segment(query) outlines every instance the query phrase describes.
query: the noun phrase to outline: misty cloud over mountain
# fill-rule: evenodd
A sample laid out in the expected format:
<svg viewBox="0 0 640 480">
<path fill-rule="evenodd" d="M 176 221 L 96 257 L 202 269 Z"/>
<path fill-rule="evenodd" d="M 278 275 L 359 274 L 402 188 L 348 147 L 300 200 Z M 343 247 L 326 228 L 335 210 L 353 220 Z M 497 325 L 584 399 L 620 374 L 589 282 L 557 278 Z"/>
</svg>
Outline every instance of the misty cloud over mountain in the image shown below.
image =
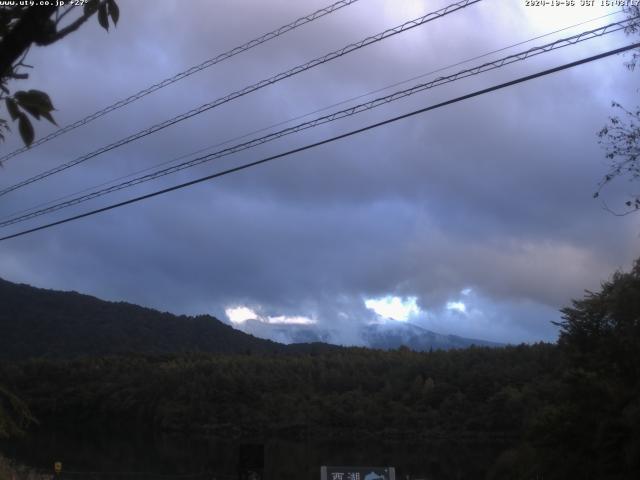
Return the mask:
<svg viewBox="0 0 640 480">
<path fill-rule="evenodd" d="M 627 268 L 637 254 L 637 218 L 611 216 L 591 197 L 607 166 L 595 134 L 611 113 L 611 99 L 632 105 L 638 83 L 618 56 L 422 115 L 224 178 L 0 244 L 0 277 L 48 288 L 71 290 L 183 314 L 210 314 L 228 322 L 227 308 L 249 308 L 264 318 L 307 318 L 312 324 L 277 326 L 259 320 L 246 322 L 242 328 L 269 338 L 305 339 L 308 334 L 342 343 L 357 343 L 363 328 L 381 317 L 366 305 L 367 300 L 393 299 L 416 306 L 404 321 L 430 331 L 498 342 L 555 341 L 558 310 L 587 289 L 594 289 L 617 268 Z M 598 9 L 546 20 L 515 2 L 484 2 L 272 86 L 116 150 L 1 199 L 0 216 L 56 198 L 380 88 L 611 11 Z M 35 67 L 19 88 L 44 88 L 53 100 L 59 125 L 64 125 L 147 86 L 323 6 L 327 1 L 226 2 L 142 0 L 122 3 L 119 26 L 106 34 L 95 22 L 51 48 L 33 48 L 27 61 Z M 6 163 L 0 173 L 3 187 L 141 129 L 325 53 L 441 7 L 448 2 L 372 0 L 353 5 L 168 88 Z M 78 213 L 280 152 L 523 75 L 625 44 L 628 40 L 622 32 L 432 90 L 347 120 L 343 120 L 67 210 L 64 214 Z M 488 57 L 484 61 L 578 32 L 622 17 L 610 17 Z M 607 194 L 607 202 L 625 197 L 625 184 Z M 15 134 L 1 147 L 8 152 L 21 144 Z M 37 123 L 37 136 L 46 135 L 54 127 Z M 438 72 L 448 75 L 480 61 Z"/>
</svg>

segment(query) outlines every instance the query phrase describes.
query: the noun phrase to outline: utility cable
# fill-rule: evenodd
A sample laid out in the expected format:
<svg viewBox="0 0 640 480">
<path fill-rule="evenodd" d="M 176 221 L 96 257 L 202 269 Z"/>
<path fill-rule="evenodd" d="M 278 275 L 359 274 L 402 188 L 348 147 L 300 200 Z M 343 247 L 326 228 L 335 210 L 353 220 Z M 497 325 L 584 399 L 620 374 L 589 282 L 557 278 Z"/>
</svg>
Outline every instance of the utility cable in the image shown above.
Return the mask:
<svg viewBox="0 0 640 480">
<path fill-rule="evenodd" d="M 548 44 L 533 48 L 490 62 L 421 84 L 342 110 L 261 137 L 206 155 L 124 182 L 38 210 L 0 222 L 0 227 L 5 227 L 17 223 L 25 221 L 124 189 L 128 188 L 226 156 L 281 138 L 285 136 L 354 115 L 438 86 L 489 71 L 548 52 L 625 29 L 635 19 L 628 19 L 552 42 Z"/>
<path fill-rule="evenodd" d="M 564 31 L 614 15 L 625 12 L 620 10 L 565 27 L 476 56 L 398 82 L 349 98 L 292 118 L 269 125 L 199 149 L 159 163 L 112 179 L 93 186 L 40 203 L 31 207 L 12 212 L 0 220 L 0 222 L 13 218 L 19 215 L 52 205 L 73 197 L 114 183 L 179 161 L 231 143 L 290 123 L 350 102 L 361 99 L 422 78 L 495 54 Z"/>
<path fill-rule="evenodd" d="M 359 0 L 341 0 L 331 5 L 299 18 L 290 23 L 239 46 L 218 55 L 188 69 L 163 80 L 140 91 L 124 99 L 114 103 L 73 123 L 65 126 L 32 143 L 31 145 L 22 147 L 1 157 L 0 163 L 42 144 L 89 123 L 109 113 L 125 106 L 167 86 L 248 50 L 278 37 L 299 27 L 354 3 Z"/>
<path fill-rule="evenodd" d="M 568 63 L 483 89 L 420 109 L 379 122 L 288 151 L 228 169 L 180 184 L 113 204 L 60 220 L 2 237 L 0 241 L 11 239 L 104 212 L 198 184 L 210 180 L 282 158 L 346 138 L 404 119 L 492 92 L 571 68 L 640 47 L 639 42 Z"/>
<path fill-rule="evenodd" d="M 240 97 L 340 57 L 369 45 L 406 31 L 467 7 L 483 0 L 461 0 L 443 8 L 374 35 L 303 64 L 225 96 L 206 104 L 140 131 L 52 169 L 46 171 L 13 185 L 0 190 L 0 196 L 65 170 L 111 150 L 134 141 L 216 107 Z"/>
</svg>

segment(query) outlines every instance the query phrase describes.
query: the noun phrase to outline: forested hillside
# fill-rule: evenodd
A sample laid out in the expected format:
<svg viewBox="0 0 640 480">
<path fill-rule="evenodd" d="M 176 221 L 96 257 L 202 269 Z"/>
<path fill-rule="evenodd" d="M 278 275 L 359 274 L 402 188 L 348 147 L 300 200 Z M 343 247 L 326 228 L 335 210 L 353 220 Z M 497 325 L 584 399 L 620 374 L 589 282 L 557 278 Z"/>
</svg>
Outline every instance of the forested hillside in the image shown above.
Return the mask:
<svg viewBox="0 0 640 480">
<path fill-rule="evenodd" d="M 178 316 L 122 302 L 109 302 L 74 292 L 64 292 L 34 288 L 26 285 L 0 280 L 0 359 L 23 359 L 33 357 L 63 358 L 136 352 L 154 354 L 184 352 L 212 352 L 216 353 L 285 351 L 286 347 L 271 341 L 260 339 L 236 330 L 213 317 L 206 315 L 194 317 Z"/>
<path fill-rule="evenodd" d="M 60 426 L 137 429 L 150 426 L 157 430 L 233 436 L 268 435 L 283 431 L 295 435 L 304 434 L 307 427 L 329 436 L 383 435 L 387 438 L 458 436 L 516 437 L 521 433 L 528 407 L 541 403 L 536 393 L 540 384 L 550 382 L 559 360 L 557 347 L 541 344 L 502 349 L 474 348 L 459 351 L 419 353 L 404 349 L 388 352 L 351 348 L 341 352 L 315 355 L 236 356 L 187 355 L 160 357 L 133 356 L 60 361 L 37 360 L 5 365 L 0 372 L 3 379 L 26 400 L 45 427 Z"/>
<path fill-rule="evenodd" d="M 330 337 L 306 326 L 265 324 L 257 320 L 249 321 L 262 329 L 256 329 L 261 338 L 239 331 L 209 315 L 179 316 L 123 302 L 110 302 L 79 293 L 47 290 L 0 280 L 0 359 L 23 359 L 37 357 L 69 359 L 83 356 L 131 353 L 156 354 L 193 352 L 224 353 L 245 353 L 330 351 L 339 348 L 325 343 Z M 362 342 L 374 348 L 392 349 L 403 345 L 415 350 L 465 348 L 472 345 L 497 347 L 501 344 L 451 335 L 437 334 L 406 322 L 388 322 L 384 325 L 361 325 Z M 286 345 L 265 339 L 278 328 L 282 333 L 276 337 L 287 343 L 302 343 Z"/>
<path fill-rule="evenodd" d="M 489 478 L 514 479 L 545 478 L 620 479 L 637 478 L 640 462 L 640 261 L 629 273 L 616 273 L 597 293 L 590 293 L 563 310 L 559 343 L 499 348 L 476 347 L 449 351 L 415 352 L 405 347 L 391 351 L 317 346 L 306 351 L 248 350 L 234 354 L 188 353 L 164 355 L 129 355 L 79 358 L 74 360 L 38 359 L 0 362 L 0 378 L 7 391 L 26 402 L 43 430 L 78 429 L 85 431 L 172 432 L 228 438 L 264 439 L 280 435 L 297 438 L 311 434 L 316 438 L 372 438 L 390 440 L 466 439 L 483 442 L 501 442 L 505 450 L 492 468 Z M 102 302 L 83 297 L 96 314 Z M 51 309 L 55 313 L 56 294 L 51 295 Z"/>
</svg>

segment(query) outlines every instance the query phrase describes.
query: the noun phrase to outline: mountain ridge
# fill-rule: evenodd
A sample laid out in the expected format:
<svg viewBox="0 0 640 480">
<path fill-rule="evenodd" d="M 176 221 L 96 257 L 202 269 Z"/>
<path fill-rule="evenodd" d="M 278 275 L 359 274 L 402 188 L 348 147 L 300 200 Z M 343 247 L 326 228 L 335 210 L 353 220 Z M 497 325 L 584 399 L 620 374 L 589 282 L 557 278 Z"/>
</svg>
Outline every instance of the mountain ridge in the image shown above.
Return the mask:
<svg viewBox="0 0 640 480">
<path fill-rule="evenodd" d="M 352 342 L 341 341 L 343 335 L 330 328 L 324 328 L 312 325 L 307 325 L 268 323 L 255 319 L 250 319 L 237 326 L 240 330 L 261 338 L 268 338 L 277 342 L 289 344 L 307 342 L 317 342 L 339 344 L 347 346 L 355 345 L 384 350 L 394 349 L 404 346 L 416 351 L 443 350 L 476 346 L 501 347 L 506 344 L 474 338 L 468 338 L 453 334 L 442 334 L 409 322 L 382 318 L 380 322 L 360 325 L 350 336 Z"/>
<path fill-rule="evenodd" d="M 417 351 L 424 351 L 441 349 L 446 350 L 456 348 L 466 348 L 472 346 L 502 347 L 504 344 L 479 339 L 463 337 L 458 335 L 438 333 L 408 322 L 388 321 L 382 323 L 368 324 L 363 337 L 372 348 L 386 349 L 397 348 L 402 345 Z"/>
<path fill-rule="evenodd" d="M 48 358 L 72 358 L 136 353 L 141 354 L 206 353 L 221 354 L 282 354 L 315 353 L 337 350 L 343 347 L 329 343 L 332 339 L 331 331 L 280 328 L 272 340 L 268 339 L 270 326 L 264 325 L 259 337 L 238 329 L 210 315 L 187 316 L 174 314 L 122 301 L 115 302 L 72 291 L 60 291 L 11 282 L 0 278 L 0 360 L 18 360 L 35 357 Z M 465 348 L 469 346 L 500 346 L 500 344 L 450 335 L 443 335 L 403 322 L 396 322 L 393 328 L 368 325 L 360 333 L 365 347 L 388 350 L 404 346 L 419 351 L 438 349 Z"/>
<path fill-rule="evenodd" d="M 192 316 L 177 315 L 125 302 L 112 302 L 76 292 L 65 292 L 34 287 L 24 284 L 16 284 L 0 278 L 0 359 L 11 360 L 31 357 L 66 358 L 132 353 L 158 354 L 188 352 L 231 353 L 283 353 L 292 349 L 272 341 L 258 338 L 239 331 L 209 315 Z"/>
</svg>

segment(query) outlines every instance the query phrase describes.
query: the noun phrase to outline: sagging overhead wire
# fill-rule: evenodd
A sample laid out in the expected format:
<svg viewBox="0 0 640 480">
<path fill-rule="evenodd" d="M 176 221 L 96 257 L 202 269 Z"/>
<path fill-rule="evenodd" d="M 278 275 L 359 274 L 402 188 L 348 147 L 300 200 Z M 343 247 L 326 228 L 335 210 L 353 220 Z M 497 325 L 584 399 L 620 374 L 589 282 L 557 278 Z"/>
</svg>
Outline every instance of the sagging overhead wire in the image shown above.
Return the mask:
<svg viewBox="0 0 640 480">
<path fill-rule="evenodd" d="M 354 3 L 359 0 L 341 0 L 331 5 L 299 18 L 290 23 L 216 56 L 176 74 L 144 89 L 124 99 L 118 101 L 77 121 L 61 128 L 35 141 L 29 146 L 22 147 L 0 157 L 0 163 L 34 148 L 110 113 L 161 89 L 203 70 L 280 36 L 299 27 Z"/>
<path fill-rule="evenodd" d="M 492 92 L 581 65 L 598 60 L 640 47 L 639 42 L 565 64 L 483 89 L 398 116 L 357 129 L 323 140 L 255 161 L 238 166 L 177 185 L 153 192 L 60 220 L 5 236 L 0 238 L 3 241 L 22 236 L 35 232 L 125 206 L 188 187 L 210 180 L 282 158 L 346 138 L 404 119 Z"/>
<path fill-rule="evenodd" d="M 393 88 L 473 61 L 543 38 L 614 15 L 625 13 L 624 10 L 619 10 L 568 26 L 534 37 L 479 55 L 394 83 L 323 107 L 304 114 L 300 115 L 221 141 L 215 143 L 186 154 L 182 154 L 171 159 L 112 179 L 48 201 L 42 202 L 31 207 L 15 211 L 1 219 L 0 222 L 48 206 L 52 205 L 73 197 L 114 183 L 188 158 L 251 136 L 260 133 L 273 129 L 310 116 Z"/>
<path fill-rule="evenodd" d="M 477 3 L 483 0 L 460 0 L 441 9 L 427 14 L 349 45 L 261 81 L 184 113 L 150 127 L 79 157 L 73 160 L 0 190 L 0 197 L 20 188 L 58 173 L 119 147 L 139 139 L 209 110 L 265 87 L 313 68 L 390 37 L 443 17 Z"/>
<path fill-rule="evenodd" d="M 540 46 L 535 47 L 489 62 L 423 83 L 418 84 L 410 88 L 398 91 L 306 122 L 257 138 L 169 167 L 105 188 L 44 208 L 0 222 L 0 227 L 4 227 L 25 221 L 88 201 L 114 192 L 135 186 L 189 168 L 263 144 L 283 137 L 292 134 L 364 112 L 432 88 L 503 67 L 535 56 L 619 31 L 628 27 L 630 23 L 637 19 L 632 18 L 587 31 Z"/>
</svg>

